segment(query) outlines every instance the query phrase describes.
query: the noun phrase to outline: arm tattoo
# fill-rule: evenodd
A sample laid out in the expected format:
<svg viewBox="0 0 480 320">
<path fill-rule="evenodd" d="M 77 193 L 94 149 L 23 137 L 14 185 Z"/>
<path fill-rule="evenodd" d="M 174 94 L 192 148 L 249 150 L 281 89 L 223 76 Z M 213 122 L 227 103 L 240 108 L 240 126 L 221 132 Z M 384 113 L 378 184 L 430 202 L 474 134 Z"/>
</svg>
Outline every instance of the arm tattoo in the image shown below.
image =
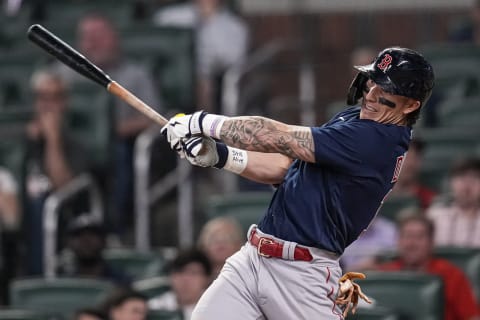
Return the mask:
<svg viewBox="0 0 480 320">
<path fill-rule="evenodd" d="M 224 123 L 221 130 L 221 139 L 228 145 L 246 150 L 269 153 L 280 153 L 294 159 L 299 159 L 312 162 L 314 161 L 314 145 L 312 135 L 310 129 L 306 127 L 289 126 L 279 122 L 262 117 L 255 117 L 239 117 L 231 118 Z"/>
</svg>

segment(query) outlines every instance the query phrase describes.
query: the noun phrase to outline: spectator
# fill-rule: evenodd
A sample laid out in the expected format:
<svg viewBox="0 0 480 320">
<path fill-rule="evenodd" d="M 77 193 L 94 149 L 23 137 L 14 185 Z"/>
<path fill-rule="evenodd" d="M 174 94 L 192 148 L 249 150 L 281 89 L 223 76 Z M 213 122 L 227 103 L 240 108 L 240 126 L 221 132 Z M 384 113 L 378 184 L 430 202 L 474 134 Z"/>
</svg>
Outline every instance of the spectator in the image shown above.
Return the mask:
<svg viewBox="0 0 480 320">
<path fill-rule="evenodd" d="M 377 54 L 377 50 L 371 47 L 367 46 L 362 46 L 354 49 L 351 54 L 351 65 L 355 66 L 366 65 L 367 65 L 373 62 Z M 356 76 L 356 72 L 352 71 L 352 76 Z"/>
<path fill-rule="evenodd" d="M 129 289 L 119 289 L 114 292 L 107 299 L 105 305 L 105 310 L 108 315 L 110 320 L 145 320 L 147 316 L 147 298 L 139 292 L 133 291 Z"/>
<path fill-rule="evenodd" d="M 406 157 L 402 165 L 401 173 L 397 182 L 390 195 L 392 197 L 398 196 L 415 197 L 418 201 L 418 206 L 424 210 L 428 208 L 436 195 L 434 191 L 422 184 L 419 180 L 419 174 L 422 164 L 425 147 L 425 141 L 414 137 L 410 143 L 409 149 Z"/>
<path fill-rule="evenodd" d="M 1 238 L 0 242 L 1 246 L 0 269 L 0 304 L 4 304 L 8 303 L 8 286 L 11 279 L 16 275 L 18 258 L 19 236 L 19 231 L 21 216 L 21 209 L 18 200 L 18 190 L 17 183 L 10 171 L 0 166 L 0 211 L 1 233 Z"/>
<path fill-rule="evenodd" d="M 158 109 L 161 105 L 151 76 L 143 66 L 133 63 L 122 55 L 121 46 L 117 30 L 111 21 L 103 15 L 93 13 L 85 16 L 81 19 L 77 27 L 77 39 L 79 51 L 118 82 L 151 106 Z M 114 98 L 115 130 L 116 139 L 114 160 L 115 164 L 112 199 L 113 204 L 112 219 L 114 231 L 121 236 L 125 236 L 127 226 L 131 224 L 133 206 L 132 202 L 133 184 L 133 147 L 136 136 L 154 122 L 118 98 Z M 54 66 L 69 83 L 85 81 L 89 81 L 61 63 Z"/>
<path fill-rule="evenodd" d="M 199 248 L 204 251 L 209 259 L 212 266 L 212 277 L 215 279 L 220 272 L 227 258 L 237 252 L 246 240 L 243 230 L 237 221 L 231 217 L 218 217 L 207 222 L 201 230 L 198 242 Z"/>
<path fill-rule="evenodd" d="M 73 320 L 108 320 L 107 316 L 100 310 L 98 310 L 91 308 L 87 308 L 76 311 L 74 315 Z"/>
<path fill-rule="evenodd" d="M 433 205 L 428 209 L 427 214 L 434 222 L 436 230 L 435 239 L 436 246 L 455 246 L 480 248 L 480 158 L 475 158 L 459 159 L 452 167 L 450 173 L 449 186 L 451 193 L 451 199 L 445 203 L 440 203 Z"/>
<path fill-rule="evenodd" d="M 227 69 L 244 59 L 248 49 L 248 31 L 245 22 L 230 12 L 224 5 L 222 0 L 193 0 L 188 3 L 171 6 L 161 10 L 154 15 L 154 23 L 163 26 L 180 26 L 193 28 L 196 32 L 197 74 L 197 93 L 198 101 L 197 105 L 219 112 L 221 98 L 220 87 L 223 74 Z"/>
<path fill-rule="evenodd" d="M 108 264 L 103 257 L 103 252 L 105 248 L 106 235 L 104 227 L 97 219 L 85 214 L 77 217 L 71 221 L 68 227 L 67 246 L 73 253 L 73 261 L 62 266 L 60 273 L 65 276 L 98 278 L 111 281 L 120 286 L 128 286 L 131 280 L 128 276 Z"/>
<path fill-rule="evenodd" d="M 43 234 L 42 230 L 43 212 L 43 203 L 50 192 L 57 191 L 71 181 L 75 176 L 87 169 L 84 149 L 82 143 L 72 137 L 65 124 L 65 114 L 68 103 L 68 91 L 67 86 L 63 79 L 51 71 L 40 70 L 33 74 L 31 80 L 31 88 L 33 95 L 34 116 L 26 128 L 28 148 L 27 152 L 26 185 L 27 196 L 26 219 L 28 230 L 28 247 L 30 251 L 27 255 L 28 270 L 29 274 L 38 274 L 42 272 L 43 257 L 42 252 L 42 246 Z"/>
<path fill-rule="evenodd" d="M 387 271 L 405 270 L 410 271 L 423 272 L 441 277 L 444 283 L 445 304 L 444 319 L 449 320 L 461 319 L 466 320 L 476 320 L 480 319 L 480 310 L 476 302 L 471 286 L 463 272 L 448 261 L 434 256 L 433 251 L 434 225 L 429 219 L 422 215 L 412 213 L 407 215 L 403 215 L 399 223 L 399 235 L 398 248 L 399 258 L 395 260 L 379 266 L 379 269 Z"/>
<path fill-rule="evenodd" d="M 157 310 L 167 310 L 171 311 L 182 310 L 184 320 L 190 320 L 193 309 L 203 293 L 210 283 L 211 273 L 211 265 L 206 255 L 201 251 L 197 249 L 190 249 L 179 252 L 175 259 L 171 262 L 169 270 L 172 291 L 167 292 L 160 296 L 151 299 L 148 304 L 150 309 Z"/>
<path fill-rule="evenodd" d="M 0 215 L 1 223 L 3 231 L 8 230 L 17 230 L 20 222 L 20 214 L 21 212 L 19 207 L 18 198 L 17 183 L 15 179 L 11 173 L 6 168 L 0 167 Z"/>
<path fill-rule="evenodd" d="M 393 251 L 397 242 L 397 230 L 395 224 L 382 216 L 377 216 L 372 223 L 360 236 L 357 240 L 347 247 L 342 256 L 341 261 L 342 267 L 344 271 L 363 270 L 370 269 L 376 265 L 377 257 L 379 255 L 386 251 Z"/>
<path fill-rule="evenodd" d="M 480 0 L 474 0 L 472 8 L 469 11 L 469 15 L 460 21 L 456 20 L 454 24 L 450 28 L 450 33 L 449 37 L 452 42 L 461 43 L 465 43 L 480 44 Z"/>
</svg>

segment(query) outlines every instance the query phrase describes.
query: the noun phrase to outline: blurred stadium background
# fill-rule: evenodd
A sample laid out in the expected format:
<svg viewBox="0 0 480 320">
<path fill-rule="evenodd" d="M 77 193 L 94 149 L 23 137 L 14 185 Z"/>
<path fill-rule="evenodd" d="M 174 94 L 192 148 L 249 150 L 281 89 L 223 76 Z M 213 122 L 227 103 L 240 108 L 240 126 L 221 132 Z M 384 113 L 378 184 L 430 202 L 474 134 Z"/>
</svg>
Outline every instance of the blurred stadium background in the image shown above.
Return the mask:
<svg viewBox="0 0 480 320">
<path fill-rule="evenodd" d="M 320 124 L 342 108 L 348 86 L 352 78 L 351 54 L 355 48 L 367 46 L 376 49 L 396 45 L 417 49 L 431 61 L 436 72 L 437 82 L 429 111 L 424 114 L 414 133 L 427 144 L 420 175 L 420 181 L 441 194 L 445 190 L 445 180 L 452 160 L 465 155 L 480 155 L 480 45 L 470 41 L 454 42 L 453 36 L 468 25 L 474 0 L 335 0 L 229 0 L 227 5 L 247 22 L 250 32 L 250 43 L 247 59 L 225 71 L 222 80 L 221 112 L 228 115 L 262 114 L 285 122 L 309 125 Z M 0 165 L 11 170 L 19 183 L 21 202 L 25 191 L 25 126 L 32 116 L 29 82 L 33 71 L 52 61 L 47 55 L 26 40 L 26 30 L 31 23 L 40 22 L 75 47 L 75 29 L 77 20 L 87 12 L 98 11 L 110 17 L 119 29 L 123 50 L 128 57 L 147 66 L 163 99 L 162 113 L 167 116 L 196 109 L 195 70 L 195 29 L 155 26 L 152 22 L 153 12 L 180 2 L 172 0 L 102 0 L 92 1 L 58 0 L 17 2 L 4 0 L 0 21 Z M 127 237 L 106 250 L 106 258 L 133 276 L 136 288 L 147 293 L 165 291 L 168 286 L 161 266 L 171 257 L 177 248 L 193 245 L 203 224 L 212 217 L 229 214 L 238 218 L 244 228 L 256 221 L 268 204 L 272 190 L 247 183 L 223 172 L 204 173 L 177 161 L 160 136 L 158 127 L 154 126 L 137 137 L 134 154 L 134 218 Z M 5 310 L 0 310 L 0 319 L 41 319 L 44 314 L 67 314 L 88 300 L 92 303 L 111 287 L 102 282 L 56 278 L 55 269 L 62 243 L 55 230 L 45 229 L 46 258 L 44 276 L 29 278 L 17 271 L 9 287 L 8 297 L 4 297 Z M 442 306 L 441 285 L 434 279 L 394 276 L 386 280 L 372 272 L 365 291 L 385 297 L 384 308 L 362 311 L 354 319 L 400 319 L 393 309 L 398 308 L 413 319 L 436 319 Z M 68 129 L 86 144 L 96 169 L 107 170 L 111 164 L 111 101 L 104 90 L 91 84 L 71 87 L 71 108 L 68 114 Z M 44 219 L 50 217 L 58 232 L 62 232 L 59 216 L 67 215 L 68 201 L 88 191 L 91 212 L 105 216 L 109 205 L 104 191 L 97 186 L 102 183 L 95 174 L 87 173 L 74 180 L 68 188 L 50 195 L 51 206 L 44 208 Z M 467 271 L 478 294 L 480 283 L 480 250 L 446 250 L 442 253 Z M 388 200 L 380 213 L 391 220 L 404 205 L 416 204 L 414 199 L 404 198 Z M 152 319 L 176 319 L 176 315 L 159 314 L 151 314 Z M 399 305 L 388 304 L 394 294 Z M 415 318 L 416 312 L 424 312 L 420 318 Z M 392 284 L 399 280 L 401 287 Z"/>
</svg>

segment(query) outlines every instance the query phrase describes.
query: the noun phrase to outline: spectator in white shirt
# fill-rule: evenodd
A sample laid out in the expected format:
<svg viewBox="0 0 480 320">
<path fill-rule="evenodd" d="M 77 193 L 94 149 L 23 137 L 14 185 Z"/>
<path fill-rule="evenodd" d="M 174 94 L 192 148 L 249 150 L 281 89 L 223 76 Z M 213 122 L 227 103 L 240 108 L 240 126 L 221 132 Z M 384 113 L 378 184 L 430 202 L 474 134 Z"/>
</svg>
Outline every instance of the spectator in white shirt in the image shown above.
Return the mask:
<svg viewBox="0 0 480 320">
<path fill-rule="evenodd" d="M 171 6 L 157 12 L 154 17 L 154 23 L 161 26 L 173 26 L 194 28 L 196 32 L 197 76 L 197 89 L 198 105 L 204 108 L 210 107 L 213 109 L 208 111 L 219 111 L 220 92 L 219 81 L 228 68 L 242 61 L 247 54 L 249 39 L 248 30 L 245 22 L 225 8 L 221 0 L 194 0 L 189 3 Z"/>
<path fill-rule="evenodd" d="M 193 309 L 210 282 L 211 268 L 209 261 L 205 254 L 200 250 L 192 248 L 179 252 L 175 259 L 171 263 L 169 267 L 169 271 L 172 290 L 151 299 L 147 302 L 150 310 L 166 310 L 171 311 L 182 310 L 184 320 L 190 320 Z"/>
<path fill-rule="evenodd" d="M 480 248 L 480 158 L 468 158 L 460 160 L 453 165 L 450 173 L 449 186 L 451 194 L 449 200 L 433 205 L 427 210 L 428 217 L 431 218 L 435 225 L 435 246 L 452 246 Z"/>
</svg>

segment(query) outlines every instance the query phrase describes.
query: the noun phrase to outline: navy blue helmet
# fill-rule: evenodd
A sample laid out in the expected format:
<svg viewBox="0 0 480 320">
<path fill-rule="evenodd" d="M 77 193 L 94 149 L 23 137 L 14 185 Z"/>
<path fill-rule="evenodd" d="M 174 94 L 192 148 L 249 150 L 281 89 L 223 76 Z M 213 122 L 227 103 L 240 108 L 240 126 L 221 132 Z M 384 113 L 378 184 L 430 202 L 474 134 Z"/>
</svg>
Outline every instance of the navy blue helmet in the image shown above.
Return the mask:
<svg viewBox="0 0 480 320">
<path fill-rule="evenodd" d="M 354 66 L 359 72 L 350 86 L 346 102 L 350 105 L 355 105 L 362 96 L 364 87 L 367 80 L 370 79 L 378 85 L 387 93 L 408 97 L 420 101 L 423 106 L 431 95 L 434 84 L 434 74 L 432 66 L 428 63 L 422 55 L 415 51 L 410 49 L 397 47 L 383 49 L 371 64 L 362 66 Z"/>
</svg>

